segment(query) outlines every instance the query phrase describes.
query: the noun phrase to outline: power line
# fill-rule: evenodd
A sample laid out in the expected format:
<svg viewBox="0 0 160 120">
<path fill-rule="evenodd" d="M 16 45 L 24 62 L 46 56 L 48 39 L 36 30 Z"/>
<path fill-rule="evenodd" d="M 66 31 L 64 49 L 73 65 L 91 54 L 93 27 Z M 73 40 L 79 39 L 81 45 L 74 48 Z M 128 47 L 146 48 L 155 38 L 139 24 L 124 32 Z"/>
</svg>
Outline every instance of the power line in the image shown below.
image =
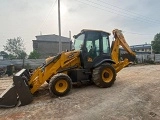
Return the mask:
<svg viewBox="0 0 160 120">
<path fill-rule="evenodd" d="M 134 12 L 126 9 L 121 8 L 117 6 L 111 4 L 107 2 L 101 1 L 103 0 L 97 0 L 107 5 L 115 7 L 117 9 L 119 9 L 129 13 L 129 14 L 133 14 L 137 15 L 142 18 L 147 19 L 148 19 L 154 22 L 154 21 L 159 23 L 159 20 L 154 20 L 156 19 L 150 18 L 148 17 Z"/>
<path fill-rule="evenodd" d="M 47 20 L 51 12 L 55 5 L 57 1 L 57 0 L 54 1 L 56 2 L 53 2 L 49 11 L 47 15 L 40 26 L 39 30 L 40 29 L 43 27 Z"/>
<path fill-rule="evenodd" d="M 155 35 L 150 33 L 150 34 L 136 33 L 136 32 L 128 32 L 128 31 L 122 31 L 130 34 L 136 34 L 136 35 L 146 35 L 146 36 L 154 36 Z M 108 11 L 109 10 L 103 9 L 103 8 L 100 8 L 91 4 L 86 3 L 81 1 L 77 0 L 79 2 L 83 3 L 84 4 L 106 11 L 113 13 L 112 11 Z M 126 15 L 122 15 L 122 16 L 126 16 Z M 139 21 L 143 21 L 138 19 Z M 121 15 L 117 13 L 116 14 Z M 89 1 L 89 0 L 86 1 Z M 135 19 L 135 18 L 132 18 Z M 115 12 L 114 12 L 115 13 Z M 130 18 L 131 18 L 131 17 Z M 148 22 L 148 21 L 147 22 Z"/>
<path fill-rule="evenodd" d="M 122 14 L 119 14 L 115 12 L 111 11 L 101 8 L 98 7 L 87 3 L 83 2 L 79 0 L 76 0 L 79 2 L 85 4 L 89 6 L 93 6 L 92 7 L 100 9 L 108 12 L 118 14 L 116 15 L 120 15 Z M 126 17 L 126 15 L 121 15 L 123 16 Z"/>
<path fill-rule="evenodd" d="M 145 19 L 142 17 L 140 16 L 142 15 L 138 16 L 140 15 L 136 16 L 132 14 L 131 16 L 130 13 L 128 15 L 128 11 L 127 13 L 125 9 L 125 13 L 123 10 L 123 14 L 126 14 L 128 16 L 129 15 L 130 16 L 137 17 L 148 22 L 155 22 L 159 24 L 160 24 L 160 22 L 159 21 L 155 21 L 154 19 L 154 21 L 149 18 L 150 19 Z M 118 10 L 104 6 L 100 4 L 93 2 L 90 0 L 85 0 L 91 2 L 98 5 L 109 9 L 114 10 L 119 12 L 119 10 Z M 134 19 L 135 19 L 135 18 L 134 17 Z M 136 19 L 137 19 L 137 18 L 136 17 Z"/>
<path fill-rule="evenodd" d="M 152 21 L 144 19 L 140 18 L 142 19 L 134 18 L 137 16 L 133 16 L 133 14 L 131 18 L 131 15 L 130 15 L 126 13 L 122 13 L 124 14 L 115 12 L 116 11 L 120 12 L 119 11 L 112 8 L 109 8 L 100 4 L 98 4 L 92 1 L 88 0 L 85 1 L 90 1 L 88 2 L 93 3 L 91 4 L 85 2 L 83 2 L 79 0 L 77 0 L 77 1 L 90 6 L 103 10 L 108 12 L 116 14 L 122 16 L 126 17 L 137 20 L 138 21 L 145 22 L 143 21 L 150 23 L 151 23 L 151 22 L 156 24 L 160 24 L 160 23 L 156 23 Z M 92 4 L 95 4 L 100 6 L 105 7 L 105 9 L 97 7 L 98 6 L 92 5 Z M 113 10 L 115 10 L 113 11 L 107 10 L 106 8 L 110 9 Z"/>
<path fill-rule="evenodd" d="M 139 33 L 126 31 L 122 31 L 122 32 L 130 34 L 142 35 L 145 36 L 143 35 L 148 36 L 154 36 L 156 34 L 151 34 Z"/>
</svg>

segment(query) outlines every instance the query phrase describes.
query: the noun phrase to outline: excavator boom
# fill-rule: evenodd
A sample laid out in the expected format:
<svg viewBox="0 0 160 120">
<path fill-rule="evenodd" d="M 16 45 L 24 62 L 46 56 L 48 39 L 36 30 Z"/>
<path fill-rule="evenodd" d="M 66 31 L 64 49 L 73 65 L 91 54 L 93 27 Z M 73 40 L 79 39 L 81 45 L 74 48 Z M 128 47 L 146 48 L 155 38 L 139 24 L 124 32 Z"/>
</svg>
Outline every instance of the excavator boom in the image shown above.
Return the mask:
<svg viewBox="0 0 160 120">
<path fill-rule="evenodd" d="M 119 46 L 122 46 L 124 49 L 125 50 L 130 54 L 133 56 L 137 55 L 131 50 L 124 37 L 121 30 L 116 29 L 112 31 L 113 35 L 114 35 L 114 39 L 115 39 L 112 43 L 111 51 L 111 55 L 112 59 L 116 64 L 114 64 L 115 69 L 117 73 L 122 69 L 128 65 L 130 64 L 130 63 L 126 57 L 123 61 L 119 60 L 119 54 L 120 54 L 119 50 Z"/>
</svg>

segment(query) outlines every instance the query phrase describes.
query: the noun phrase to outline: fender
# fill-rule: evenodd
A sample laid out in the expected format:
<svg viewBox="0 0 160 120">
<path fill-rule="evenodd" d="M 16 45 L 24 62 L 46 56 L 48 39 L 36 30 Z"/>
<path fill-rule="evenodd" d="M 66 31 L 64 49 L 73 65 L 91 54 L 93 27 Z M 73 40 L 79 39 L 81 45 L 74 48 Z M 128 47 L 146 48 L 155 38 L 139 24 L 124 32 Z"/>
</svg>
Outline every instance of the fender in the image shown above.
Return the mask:
<svg viewBox="0 0 160 120">
<path fill-rule="evenodd" d="M 93 68 L 95 68 L 99 66 L 104 63 L 116 64 L 113 60 L 109 59 L 104 59 L 102 60 L 97 63 L 93 65 Z"/>
</svg>

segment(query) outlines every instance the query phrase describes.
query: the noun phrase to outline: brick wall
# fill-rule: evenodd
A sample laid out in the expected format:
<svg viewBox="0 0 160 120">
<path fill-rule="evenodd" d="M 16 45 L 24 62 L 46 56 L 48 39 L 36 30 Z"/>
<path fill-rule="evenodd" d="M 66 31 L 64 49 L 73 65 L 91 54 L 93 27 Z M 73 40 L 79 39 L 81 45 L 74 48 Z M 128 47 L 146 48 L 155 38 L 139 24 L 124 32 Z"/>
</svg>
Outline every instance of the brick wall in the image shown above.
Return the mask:
<svg viewBox="0 0 160 120">
<path fill-rule="evenodd" d="M 35 40 L 37 41 L 33 41 L 33 46 L 34 48 L 33 49 L 37 51 L 41 55 L 40 58 L 47 58 L 48 56 L 52 56 L 56 55 L 59 51 L 59 42 L 55 41 L 39 41 Z M 63 51 L 67 50 L 65 49 L 70 50 L 70 43 L 68 42 L 62 42 L 62 51 Z"/>
</svg>

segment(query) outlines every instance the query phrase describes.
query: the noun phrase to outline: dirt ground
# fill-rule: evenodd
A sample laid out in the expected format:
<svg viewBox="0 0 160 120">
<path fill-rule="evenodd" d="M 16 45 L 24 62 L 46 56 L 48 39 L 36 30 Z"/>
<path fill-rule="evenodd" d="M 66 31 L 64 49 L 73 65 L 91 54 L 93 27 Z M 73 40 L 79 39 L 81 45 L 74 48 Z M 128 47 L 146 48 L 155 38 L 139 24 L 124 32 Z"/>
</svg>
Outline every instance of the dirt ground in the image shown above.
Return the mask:
<svg viewBox="0 0 160 120">
<path fill-rule="evenodd" d="M 43 86 L 35 96 L 33 102 L 30 104 L 25 106 L 10 108 L 0 108 L 0 120 L 19 120 L 23 119 L 30 120 L 34 119 L 35 120 L 45 119 L 56 120 L 160 120 L 160 65 L 147 65 L 143 66 L 133 66 L 125 68 L 117 74 L 117 79 L 114 85 L 110 88 L 99 88 L 94 85 L 86 86 L 79 88 L 73 88 L 71 92 L 67 96 L 58 98 L 50 98 L 48 90 L 48 85 L 44 84 Z M 0 94 L 11 84 L 12 77 L 8 78 L 0 78 Z"/>
</svg>

